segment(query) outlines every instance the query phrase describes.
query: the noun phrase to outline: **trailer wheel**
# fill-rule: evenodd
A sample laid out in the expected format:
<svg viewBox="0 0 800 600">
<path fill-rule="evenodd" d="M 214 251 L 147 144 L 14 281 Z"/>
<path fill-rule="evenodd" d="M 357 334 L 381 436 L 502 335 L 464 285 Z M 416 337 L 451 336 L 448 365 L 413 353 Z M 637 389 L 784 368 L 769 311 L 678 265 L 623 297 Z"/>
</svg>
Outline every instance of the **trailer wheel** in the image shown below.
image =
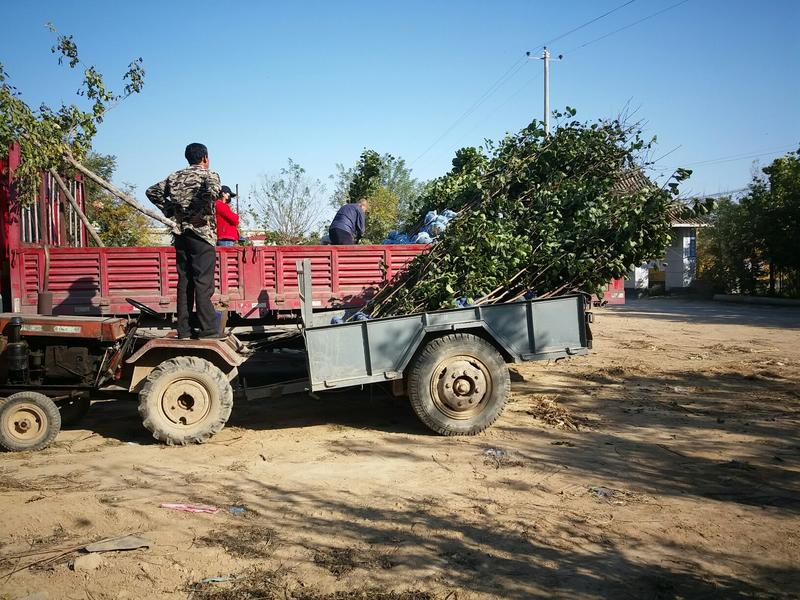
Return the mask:
<svg viewBox="0 0 800 600">
<path fill-rule="evenodd" d="M 169 445 L 185 445 L 191 443 L 203 443 L 222 430 L 230 415 L 233 403 L 233 395 L 231 385 L 220 369 L 207 360 L 195 357 L 176 357 L 163 362 L 151 372 L 139 394 L 139 413 L 146 428 L 152 432 L 154 438 Z"/>
<path fill-rule="evenodd" d="M 493 424 L 503 411 L 510 388 L 510 376 L 502 356 L 492 345 L 480 337 L 470 334 L 451 334 L 431 340 L 416 359 L 409 372 L 407 385 L 409 397 L 414 410 L 423 423 L 441 435 L 475 435 Z"/>
<path fill-rule="evenodd" d="M 12 395 L 0 404 L 0 447 L 12 451 L 39 450 L 45 448 L 54 440 L 61 428 L 61 418 L 58 408 L 52 400 L 43 394 L 31 391 L 23 391 Z"/>
<path fill-rule="evenodd" d="M 91 400 L 85 396 L 78 396 L 57 403 L 60 413 L 62 426 L 70 426 L 79 422 L 89 411 L 91 404 Z"/>
</svg>

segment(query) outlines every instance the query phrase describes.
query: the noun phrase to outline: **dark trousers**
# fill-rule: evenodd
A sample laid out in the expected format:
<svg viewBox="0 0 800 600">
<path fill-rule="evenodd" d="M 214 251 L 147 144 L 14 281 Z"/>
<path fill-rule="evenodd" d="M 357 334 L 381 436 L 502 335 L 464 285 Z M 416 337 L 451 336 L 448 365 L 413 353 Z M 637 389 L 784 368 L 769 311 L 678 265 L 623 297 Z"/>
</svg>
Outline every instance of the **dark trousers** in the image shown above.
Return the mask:
<svg viewBox="0 0 800 600">
<path fill-rule="evenodd" d="M 191 333 L 190 317 L 193 306 L 196 310 L 199 328 L 202 333 L 216 332 L 216 315 L 211 299 L 214 289 L 214 281 L 216 257 L 216 248 L 189 230 L 185 232 L 175 236 L 174 243 L 176 254 L 176 267 L 178 275 L 177 302 L 177 331 L 179 336 L 188 337 Z"/>
<path fill-rule="evenodd" d="M 329 234 L 330 240 L 332 245 L 354 245 L 354 239 L 352 234 L 344 230 L 336 228 L 329 228 Z"/>
</svg>

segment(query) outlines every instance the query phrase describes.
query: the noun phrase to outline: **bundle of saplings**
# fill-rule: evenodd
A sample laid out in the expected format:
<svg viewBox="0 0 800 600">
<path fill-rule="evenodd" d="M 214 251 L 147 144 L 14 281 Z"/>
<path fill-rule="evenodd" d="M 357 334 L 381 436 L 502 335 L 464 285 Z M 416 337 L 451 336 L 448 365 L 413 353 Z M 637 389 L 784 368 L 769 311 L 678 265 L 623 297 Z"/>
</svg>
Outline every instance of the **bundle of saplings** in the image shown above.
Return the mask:
<svg viewBox="0 0 800 600">
<path fill-rule="evenodd" d="M 428 210 L 450 208 L 460 213 L 429 251 L 413 260 L 406 271 L 383 287 L 365 309 L 373 318 L 471 304 L 489 304 L 579 291 L 596 294 L 610 279 L 623 277 L 633 266 L 662 255 L 669 242 L 671 217 L 682 212 L 702 212 L 706 206 L 689 207 L 678 199 L 678 183 L 691 173 L 679 168 L 666 186 L 658 187 L 642 173 L 652 141 L 645 142 L 640 128 L 617 120 L 587 123 L 571 120 L 576 112 L 570 109 L 558 116 L 561 122 L 549 138 L 538 121 L 485 150 L 465 149 L 458 152 L 451 172 L 431 184 L 415 209 L 420 219 Z"/>
</svg>

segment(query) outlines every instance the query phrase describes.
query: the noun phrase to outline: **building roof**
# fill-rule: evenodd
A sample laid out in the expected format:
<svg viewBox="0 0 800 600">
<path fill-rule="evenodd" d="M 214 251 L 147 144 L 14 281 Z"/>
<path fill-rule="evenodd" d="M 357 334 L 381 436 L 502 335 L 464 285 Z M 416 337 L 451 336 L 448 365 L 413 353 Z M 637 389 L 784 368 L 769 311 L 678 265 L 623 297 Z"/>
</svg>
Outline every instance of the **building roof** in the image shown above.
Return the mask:
<svg viewBox="0 0 800 600">
<path fill-rule="evenodd" d="M 645 188 L 655 188 L 656 186 L 653 182 L 638 169 L 632 169 L 625 172 L 612 188 L 612 191 L 618 193 L 629 193 L 636 192 Z M 708 218 L 704 216 L 696 217 L 690 217 L 681 215 L 681 206 L 676 206 L 669 209 L 668 213 L 672 227 L 706 227 L 711 226 Z"/>
<path fill-rule="evenodd" d="M 689 217 L 681 215 L 679 207 L 669 209 L 668 214 L 670 218 L 672 227 L 709 227 L 711 224 L 707 216 Z"/>
</svg>

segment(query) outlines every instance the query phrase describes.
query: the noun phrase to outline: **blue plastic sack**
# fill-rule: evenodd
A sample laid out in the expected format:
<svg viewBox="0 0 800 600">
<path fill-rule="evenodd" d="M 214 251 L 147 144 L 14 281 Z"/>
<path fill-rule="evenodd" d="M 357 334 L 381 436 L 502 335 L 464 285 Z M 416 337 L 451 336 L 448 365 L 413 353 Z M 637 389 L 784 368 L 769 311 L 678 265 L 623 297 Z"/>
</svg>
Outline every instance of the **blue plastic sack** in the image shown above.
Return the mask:
<svg viewBox="0 0 800 600">
<path fill-rule="evenodd" d="M 344 321 L 342 317 L 338 316 L 334 316 L 331 320 L 330 324 L 342 324 Z"/>
<path fill-rule="evenodd" d="M 436 210 L 433 210 L 426 213 L 425 217 L 424 224 L 427 225 L 434 221 L 437 218 L 438 214 Z"/>
<path fill-rule="evenodd" d="M 422 231 L 416 235 L 411 239 L 411 243 L 418 244 L 430 244 L 433 240 L 430 234 L 424 231 Z"/>
<path fill-rule="evenodd" d="M 360 311 L 352 315 L 351 319 L 355 321 L 365 321 L 370 320 L 370 316 Z"/>
<path fill-rule="evenodd" d="M 437 237 L 444 232 L 446 228 L 446 224 L 442 223 L 437 220 L 430 224 L 427 232 L 433 237 Z"/>
<path fill-rule="evenodd" d="M 449 209 L 445 209 L 441 214 L 440 216 L 444 218 L 448 221 L 455 217 L 457 214 L 456 212 Z"/>
</svg>

